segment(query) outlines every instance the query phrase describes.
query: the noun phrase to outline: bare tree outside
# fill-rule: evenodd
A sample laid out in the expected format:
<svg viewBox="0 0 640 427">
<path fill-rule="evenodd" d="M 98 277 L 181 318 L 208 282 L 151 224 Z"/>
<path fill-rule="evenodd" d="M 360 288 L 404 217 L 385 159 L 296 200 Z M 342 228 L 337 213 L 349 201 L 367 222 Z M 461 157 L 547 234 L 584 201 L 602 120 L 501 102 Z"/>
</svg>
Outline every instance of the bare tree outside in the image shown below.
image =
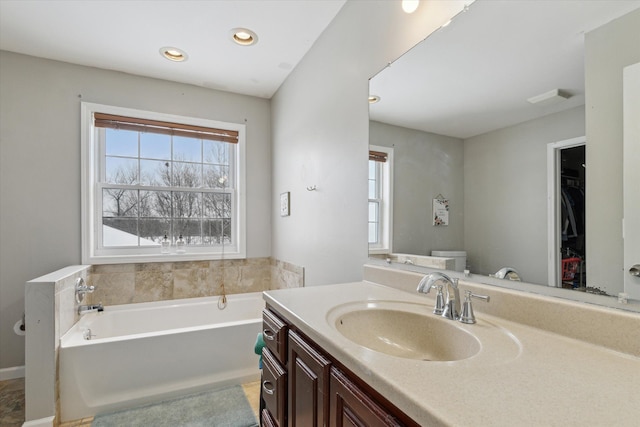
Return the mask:
<svg viewBox="0 0 640 427">
<path fill-rule="evenodd" d="M 182 235 L 188 245 L 218 245 L 231 243 L 232 217 L 232 196 L 229 190 L 234 183 L 230 181 L 230 155 L 229 144 L 224 142 L 195 140 L 187 141 L 183 138 L 183 145 L 191 147 L 192 152 L 174 153 L 170 160 L 147 159 L 131 155 L 134 150 L 127 147 L 129 155 L 119 156 L 117 151 L 113 156 L 107 155 L 107 171 L 102 193 L 103 207 L 103 225 L 137 237 L 140 246 L 159 244 L 165 234 L 174 241 Z M 201 147 L 201 155 L 192 147 Z"/>
</svg>

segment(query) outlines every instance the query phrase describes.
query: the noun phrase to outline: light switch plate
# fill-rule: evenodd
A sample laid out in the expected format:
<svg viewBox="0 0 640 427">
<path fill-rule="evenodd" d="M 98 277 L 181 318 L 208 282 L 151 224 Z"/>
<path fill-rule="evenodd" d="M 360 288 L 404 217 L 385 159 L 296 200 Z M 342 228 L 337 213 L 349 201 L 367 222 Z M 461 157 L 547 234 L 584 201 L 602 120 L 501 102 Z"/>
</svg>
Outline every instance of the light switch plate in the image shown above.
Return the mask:
<svg viewBox="0 0 640 427">
<path fill-rule="evenodd" d="M 290 194 L 289 192 L 285 192 L 280 194 L 280 215 L 283 216 L 289 216 L 290 214 Z"/>
</svg>

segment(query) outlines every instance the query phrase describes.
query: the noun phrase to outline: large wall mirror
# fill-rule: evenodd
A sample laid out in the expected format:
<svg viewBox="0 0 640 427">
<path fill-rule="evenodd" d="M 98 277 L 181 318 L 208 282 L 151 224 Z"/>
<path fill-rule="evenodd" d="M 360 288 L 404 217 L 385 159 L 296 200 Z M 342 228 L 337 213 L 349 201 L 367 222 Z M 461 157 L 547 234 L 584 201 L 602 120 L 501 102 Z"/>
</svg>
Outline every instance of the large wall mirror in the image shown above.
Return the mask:
<svg viewBox="0 0 640 427">
<path fill-rule="evenodd" d="M 630 290 L 631 300 L 640 299 L 640 281 L 625 289 L 626 264 L 624 260 L 621 224 L 604 225 L 598 216 L 613 212 L 612 221 L 621 221 L 623 208 L 622 183 L 622 107 L 616 113 L 616 124 L 592 112 L 607 105 L 596 98 L 607 77 L 640 60 L 637 42 L 640 37 L 640 1 L 478 1 L 371 79 L 370 94 L 375 102 L 370 104 L 369 233 L 370 256 L 408 268 L 426 267 L 462 270 L 466 267 L 475 278 L 503 278 L 576 292 L 610 298 Z M 464 268 L 429 257 L 435 252 L 467 256 Z M 615 103 L 622 103 L 622 88 L 611 88 Z M 447 221 L 436 218 L 444 207 Z M 608 126 L 617 126 L 604 142 Z M 393 180 L 385 192 L 385 174 Z M 391 196 L 393 201 L 385 210 L 385 197 Z M 613 156 L 600 156 L 601 151 L 619 153 Z M 593 33 L 593 49 L 587 46 Z M 516 281 L 508 286 L 518 288 Z"/>
</svg>

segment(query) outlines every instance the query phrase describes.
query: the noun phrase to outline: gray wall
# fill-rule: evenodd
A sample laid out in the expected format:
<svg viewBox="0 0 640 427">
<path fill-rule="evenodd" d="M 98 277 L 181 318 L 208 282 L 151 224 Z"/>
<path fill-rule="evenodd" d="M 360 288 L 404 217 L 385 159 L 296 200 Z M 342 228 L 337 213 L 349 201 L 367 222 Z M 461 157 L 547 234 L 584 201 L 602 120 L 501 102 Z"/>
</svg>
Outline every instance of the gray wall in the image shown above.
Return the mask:
<svg viewBox="0 0 640 427">
<path fill-rule="evenodd" d="M 461 10 L 465 1 L 436 2 L 407 16 L 396 2 L 357 2 L 349 1 L 271 101 L 121 73 L 0 52 L 0 236 L 0 369 L 24 364 L 24 338 L 14 335 L 12 328 L 24 310 L 24 282 L 66 266 L 80 263 L 80 101 L 85 101 L 241 123 L 247 118 L 247 257 L 273 256 L 306 268 L 306 284 L 341 282 L 362 278 L 362 266 L 367 256 L 366 211 L 366 175 L 368 136 L 368 79 Z M 279 217 L 279 193 L 292 191 L 292 216 Z M 306 185 L 318 185 L 317 192 L 306 192 Z"/>
<path fill-rule="evenodd" d="M 273 158 L 273 257 L 305 267 L 305 286 L 358 280 L 362 279 L 362 266 L 367 257 L 367 217 L 368 79 L 445 22 L 462 8 L 464 2 L 451 1 L 423 3 L 414 14 L 406 15 L 396 1 L 347 1 L 335 19 L 272 98 Z M 277 212 L 279 193 L 291 192 L 291 216 L 281 218 Z M 317 191 L 307 191 L 306 186 L 317 185 Z"/>
<path fill-rule="evenodd" d="M 547 267 L 547 144 L 585 135 L 585 117 L 583 106 L 464 140 L 464 159 L 465 229 L 464 246 L 467 251 L 468 263 L 472 272 L 482 274 L 495 273 L 499 268 L 508 266 L 517 269 L 524 281 L 542 284 L 548 284 Z"/>
<path fill-rule="evenodd" d="M 393 240 L 393 252 L 430 255 L 432 250 L 463 250 L 464 238 L 463 141 L 459 139 L 396 126 L 370 120 L 370 144 L 394 148 L 394 163 Z M 432 225 L 432 201 L 439 193 L 450 200 L 449 226 L 436 227 Z"/>
<path fill-rule="evenodd" d="M 640 10 L 636 10 L 593 31 L 586 34 L 585 67 L 587 137 L 586 158 L 587 165 L 586 214 L 586 248 L 588 258 L 599 262 L 587 262 L 588 283 L 604 290 L 613 290 L 614 294 L 621 291 L 624 278 L 622 229 L 623 207 L 623 178 L 622 161 L 623 155 L 622 70 L 625 66 L 640 62 Z"/>
<path fill-rule="evenodd" d="M 24 364 L 24 338 L 13 334 L 13 324 L 21 317 L 24 310 L 24 282 L 63 267 L 80 263 L 80 102 L 85 101 L 239 123 L 247 122 L 247 257 L 267 257 L 271 255 L 271 179 L 270 100 L 210 90 L 193 86 L 30 57 L 7 52 L 0 52 L 0 213 L 0 369 Z"/>
</svg>

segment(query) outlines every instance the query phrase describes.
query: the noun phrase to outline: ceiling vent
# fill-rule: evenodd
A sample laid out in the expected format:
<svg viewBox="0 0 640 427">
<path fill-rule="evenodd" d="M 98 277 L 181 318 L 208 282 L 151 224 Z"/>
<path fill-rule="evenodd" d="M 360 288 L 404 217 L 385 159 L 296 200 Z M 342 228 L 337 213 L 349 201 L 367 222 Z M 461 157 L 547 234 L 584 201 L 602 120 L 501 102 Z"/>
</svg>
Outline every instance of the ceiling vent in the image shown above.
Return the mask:
<svg viewBox="0 0 640 427">
<path fill-rule="evenodd" d="M 526 99 L 530 103 L 539 106 L 547 106 L 559 103 L 568 99 L 572 96 L 559 89 L 554 89 L 545 93 Z"/>
</svg>

